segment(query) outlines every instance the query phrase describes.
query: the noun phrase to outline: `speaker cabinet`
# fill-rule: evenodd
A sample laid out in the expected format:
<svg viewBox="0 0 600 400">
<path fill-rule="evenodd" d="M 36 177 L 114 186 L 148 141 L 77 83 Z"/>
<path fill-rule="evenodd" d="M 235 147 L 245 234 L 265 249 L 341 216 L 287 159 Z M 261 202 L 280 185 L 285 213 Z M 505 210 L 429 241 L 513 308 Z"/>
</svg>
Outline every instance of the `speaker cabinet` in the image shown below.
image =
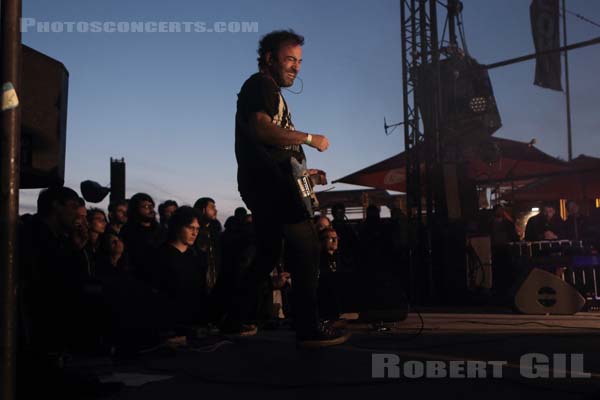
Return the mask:
<svg viewBox="0 0 600 400">
<path fill-rule="evenodd" d="M 26 46 L 22 46 L 22 71 L 20 100 L 22 109 L 21 149 L 21 188 L 42 188 L 54 185 L 64 185 L 67 112 L 68 82 L 68 72 L 62 63 Z"/>
<path fill-rule="evenodd" d="M 540 269 L 534 268 L 529 273 L 516 292 L 514 299 L 514 304 L 518 311 L 525 314 L 533 314 L 538 315 L 551 314 L 566 315 L 573 314 L 581 310 L 585 304 L 585 300 L 577 290 L 567 283 L 555 275 Z"/>
<path fill-rule="evenodd" d="M 438 125 L 441 130 L 442 142 L 458 144 L 478 141 L 493 134 L 502 126 L 489 75 L 486 69 L 474 59 L 465 55 L 456 55 L 440 61 L 439 70 L 441 101 L 439 105 Z M 434 85 L 436 72 L 431 63 L 418 67 L 415 92 L 417 105 L 421 112 L 426 130 L 430 129 L 435 118 L 433 100 L 437 89 Z"/>
</svg>

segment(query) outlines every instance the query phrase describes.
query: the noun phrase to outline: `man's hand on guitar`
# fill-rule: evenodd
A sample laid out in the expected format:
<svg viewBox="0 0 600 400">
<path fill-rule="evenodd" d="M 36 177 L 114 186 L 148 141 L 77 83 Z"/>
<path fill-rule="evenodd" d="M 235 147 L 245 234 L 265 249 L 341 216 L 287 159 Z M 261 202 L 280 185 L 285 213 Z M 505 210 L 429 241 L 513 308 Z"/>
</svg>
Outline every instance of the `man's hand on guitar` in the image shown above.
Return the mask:
<svg viewBox="0 0 600 400">
<path fill-rule="evenodd" d="M 329 142 L 326 136 L 317 134 L 313 134 L 310 146 L 317 149 L 318 151 L 322 152 L 326 150 L 329 146 Z"/>
<path fill-rule="evenodd" d="M 308 169 L 307 171 L 314 186 L 315 185 L 326 185 L 327 183 L 326 173 L 324 171 L 317 169 Z"/>
</svg>

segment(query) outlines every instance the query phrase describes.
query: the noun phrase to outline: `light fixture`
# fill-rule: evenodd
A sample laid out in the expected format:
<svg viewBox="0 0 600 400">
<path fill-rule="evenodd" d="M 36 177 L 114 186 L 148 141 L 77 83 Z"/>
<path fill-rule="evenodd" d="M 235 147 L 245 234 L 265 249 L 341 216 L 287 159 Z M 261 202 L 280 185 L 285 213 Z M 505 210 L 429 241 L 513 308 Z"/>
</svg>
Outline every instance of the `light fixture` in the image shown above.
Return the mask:
<svg viewBox="0 0 600 400">
<path fill-rule="evenodd" d="M 469 103 L 469 106 L 472 111 L 476 113 L 481 113 L 486 111 L 487 109 L 487 99 L 484 97 L 472 97 Z"/>
</svg>

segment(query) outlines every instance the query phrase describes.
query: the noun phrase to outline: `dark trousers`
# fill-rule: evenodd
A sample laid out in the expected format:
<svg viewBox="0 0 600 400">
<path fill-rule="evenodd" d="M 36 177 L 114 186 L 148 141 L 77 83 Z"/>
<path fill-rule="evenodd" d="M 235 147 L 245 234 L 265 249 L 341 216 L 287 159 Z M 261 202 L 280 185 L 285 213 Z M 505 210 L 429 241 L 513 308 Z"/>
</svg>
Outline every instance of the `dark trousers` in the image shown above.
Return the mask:
<svg viewBox="0 0 600 400">
<path fill-rule="evenodd" d="M 319 256 L 320 250 L 316 229 L 309 219 L 294 223 L 280 223 L 272 212 L 267 213 L 253 208 L 248 204 L 253 214 L 253 220 L 257 241 L 257 255 L 255 261 L 248 269 L 242 278 L 230 308 L 229 318 L 233 320 L 247 320 L 248 316 L 252 314 L 252 310 L 248 310 L 248 306 L 256 303 L 256 299 L 270 273 L 278 264 L 282 249 L 282 238 L 285 243 L 285 267 L 291 274 L 292 285 L 294 293 L 294 309 L 296 330 L 298 335 L 308 335 L 316 330 L 318 323 L 317 295 Z"/>
</svg>

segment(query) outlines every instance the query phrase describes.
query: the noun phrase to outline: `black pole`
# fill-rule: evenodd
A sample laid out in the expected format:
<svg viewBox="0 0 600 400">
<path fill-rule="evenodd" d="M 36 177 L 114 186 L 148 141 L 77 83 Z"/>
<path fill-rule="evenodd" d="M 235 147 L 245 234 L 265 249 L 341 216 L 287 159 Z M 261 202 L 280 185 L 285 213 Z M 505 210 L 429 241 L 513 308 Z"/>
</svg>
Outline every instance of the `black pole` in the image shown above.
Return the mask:
<svg viewBox="0 0 600 400">
<path fill-rule="evenodd" d="M 3 92 L 0 116 L 1 122 L 0 161 L 0 256 L 2 312 L 2 369 L 0 379 L 0 392 L 3 400 L 14 400 L 16 396 L 16 354 L 17 332 L 17 235 L 19 200 L 21 109 L 18 104 L 21 69 L 21 39 L 20 24 L 22 4 L 20 0 L 1 0 L 1 81 Z"/>
<path fill-rule="evenodd" d="M 406 9 L 409 5 L 404 3 L 409 0 L 400 0 L 401 47 L 402 49 L 402 71 L 403 103 L 404 133 L 403 131 L 406 159 L 406 163 L 405 167 L 407 195 L 406 200 L 407 217 L 409 229 L 409 248 L 407 285 L 409 302 L 414 302 L 416 297 L 415 292 L 415 259 L 416 255 L 414 242 L 416 242 L 415 236 L 410 228 L 415 223 L 413 213 L 413 203 L 411 197 L 412 193 L 409 188 L 412 188 L 411 165 L 412 149 L 410 132 L 414 129 L 410 120 L 411 117 L 408 105 L 409 103 L 409 94 L 408 90 L 410 65 L 407 55 L 407 32 L 409 21 L 406 20 Z"/>
<path fill-rule="evenodd" d="M 458 0 L 448 0 L 447 4 L 447 8 L 449 33 L 449 41 L 452 48 L 455 49 L 459 46 L 457 44 L 456 27 L 455 19 L 458 12 Z"/>
<path fill-rule="evenodd" d="M 564 51 L 565 71 L 566 100 L 567 126 L 568 148 L 568 161 L 572 161 L 572 134 L 571 115 L 570 92 L 569 66 L 568 59 L 568 51 Z M 567 35 L 566 12 L 566 0 L 562 0 L 562 5 L 563 33 L 563 45 L 567 47 Z"/>
<path fill-rule="evenodd" d="M 437 0 L 429 0 L 429 28 L 431 59 L 431 67 L 433 71 L 433 80 L 431 98 L 431 112 L 432 116 L 431 131 L 426 133 L 426 138 L 428 157 L 430 159 L 427 195 L 428 201 L 428 238 L 429 258 L 428 262 L 429 298 L 436 299 L 436 273 L 439 273 L 438 259 L 433 260 L 433 255 L 438 253 L 440 249 L 434 241 L 434 234 L 438 233 L 439 224 L 446 213 L 439 211 L 445 209 L 446 205 L 441 164 L 440 109 L 442 102 L 440 67 L 440 56 L 437 27 Z"/>
<path fill-rule="evenodd" d="M 589 46 L 594 45 L 600 44 L 600 37 L 596 37 L 596 38 L 580 42 L 575 43 L 567 46 L 563 46 L 558 48 L 547 50 L 527 55 L 509 59 L 491 64 L 483 65 L 482 64 L 482 68 L 491 69 L 505 66 L 517 63 L 534 59 L 540 55 L 544 55 L 553 53 L 558 52 L 566 52 L 572 50 Z"/>
</svg>

